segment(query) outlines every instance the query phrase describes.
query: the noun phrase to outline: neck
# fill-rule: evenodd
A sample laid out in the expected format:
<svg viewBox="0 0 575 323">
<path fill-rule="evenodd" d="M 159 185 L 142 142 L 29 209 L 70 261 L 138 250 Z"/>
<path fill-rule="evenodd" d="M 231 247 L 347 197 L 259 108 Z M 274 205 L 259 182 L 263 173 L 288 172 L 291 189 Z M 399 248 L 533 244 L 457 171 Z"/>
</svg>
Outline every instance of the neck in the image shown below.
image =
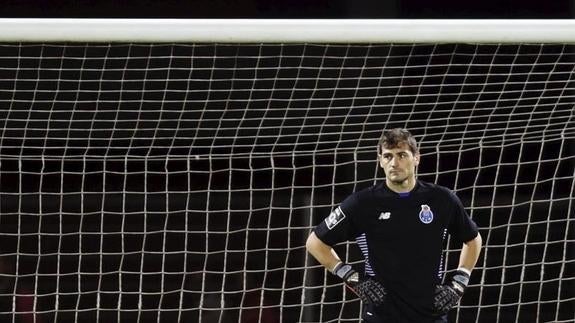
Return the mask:
<svg viewBox="0 0 575 323">
<path fill-rule="evenodd" d="M 391 181 L 388 179 L 386 179 L 386 184 L 390 190 L 391 190 L 397 193 L 404 193 L 412 191 L 415 186 L 416 182 L 416 181 L 415 177 L 411 177 L 401 182 L 395 182 Z"/>
</svg>

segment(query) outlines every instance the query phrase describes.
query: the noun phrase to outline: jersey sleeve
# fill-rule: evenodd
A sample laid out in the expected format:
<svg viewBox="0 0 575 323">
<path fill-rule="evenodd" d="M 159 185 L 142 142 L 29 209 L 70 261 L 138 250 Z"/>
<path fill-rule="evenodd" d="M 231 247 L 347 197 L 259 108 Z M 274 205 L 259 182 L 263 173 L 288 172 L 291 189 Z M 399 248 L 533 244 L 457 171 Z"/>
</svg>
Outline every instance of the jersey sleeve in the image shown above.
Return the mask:
<svg viewBox="0 0 575 323">
<path fill-rule="evenodd" d="M 478 228 L 474 221 L 470 218 L 465 209 L 462 203 L 458 197 L 453 192 L 449 192 L 450 194 L 451 202 L 453 206 L 453 210 L 448 229 L 448 232 L 457 239 L 462 242 L 467 242 L 473 239 L 477 236 L 478 232 Z"/>
<path fill-rule="evenodd" d="M 360 214 L 360 204 L 357 195 L 354 194 L 348 197 L 321 222 L 314 228 L 314 232 L 318 238 L 328 245 L 332 246 L 338 243 L 355 239 L 358 235 L 358 230 L 356 224 L 356 220 L 357 214 Z"/>
</svg>

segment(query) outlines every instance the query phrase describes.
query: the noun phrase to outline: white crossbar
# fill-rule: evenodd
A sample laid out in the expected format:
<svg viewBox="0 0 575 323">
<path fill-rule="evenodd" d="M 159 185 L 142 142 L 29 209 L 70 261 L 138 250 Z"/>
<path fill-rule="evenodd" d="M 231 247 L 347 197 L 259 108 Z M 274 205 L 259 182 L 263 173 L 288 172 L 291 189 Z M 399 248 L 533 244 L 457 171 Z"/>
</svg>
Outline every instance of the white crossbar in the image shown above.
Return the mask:
<svg viewBox="0 0 575 323">
<path fill-rule="evenodd" d="M 429 20 L 411 20 L 303 19 L 46 19 L 27 18 L 23 19 L 0 19 L 0 42 L 197 42 L 241 43 L 426 43 L 575 43 L 575 20 Z"/>
</svg>

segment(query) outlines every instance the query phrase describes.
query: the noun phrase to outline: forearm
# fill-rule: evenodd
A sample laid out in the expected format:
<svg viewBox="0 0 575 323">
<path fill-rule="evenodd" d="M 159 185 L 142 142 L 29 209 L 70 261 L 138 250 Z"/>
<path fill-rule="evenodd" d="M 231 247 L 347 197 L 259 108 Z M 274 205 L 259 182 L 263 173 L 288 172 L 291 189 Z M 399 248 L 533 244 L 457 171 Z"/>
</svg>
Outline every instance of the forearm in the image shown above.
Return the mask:
<svg viewBox="0 0 575 323">
<path fill-rule="evenodd" d="M 463 245 L 459 259 L 459 268 L 464 268 L 471 272 L 475 266 L 480 254 L 481 250 L 482 242 L 482 238 L 480 234 L 478 234 L 477 237 L 472 240 L 467 242 Z"/>
<path fill-rule="evenodd" d="M 316 260 L 330 271 L 332 271 L 336 264 L 341 261 L 340 259 L 332 248 L 332 247 L 326 244 L 322 241 L 312 232 L 308 238 L 306 242 L 306 249 Z"/>
</svg>

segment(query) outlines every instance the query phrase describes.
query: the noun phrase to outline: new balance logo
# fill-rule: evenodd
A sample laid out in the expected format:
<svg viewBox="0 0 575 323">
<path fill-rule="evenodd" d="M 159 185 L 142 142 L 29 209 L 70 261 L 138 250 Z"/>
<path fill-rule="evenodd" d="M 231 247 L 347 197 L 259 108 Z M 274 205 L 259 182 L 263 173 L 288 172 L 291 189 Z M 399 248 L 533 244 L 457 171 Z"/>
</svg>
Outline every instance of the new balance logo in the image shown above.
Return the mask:
<svg viewBox="0 0 575 323">
<path fill-rule="evenodd" d="M 390 212 L 381 212 L 378 219 L 381 220 L 386 220 L 390 218 L 391 214 Z"/>
</svg>

